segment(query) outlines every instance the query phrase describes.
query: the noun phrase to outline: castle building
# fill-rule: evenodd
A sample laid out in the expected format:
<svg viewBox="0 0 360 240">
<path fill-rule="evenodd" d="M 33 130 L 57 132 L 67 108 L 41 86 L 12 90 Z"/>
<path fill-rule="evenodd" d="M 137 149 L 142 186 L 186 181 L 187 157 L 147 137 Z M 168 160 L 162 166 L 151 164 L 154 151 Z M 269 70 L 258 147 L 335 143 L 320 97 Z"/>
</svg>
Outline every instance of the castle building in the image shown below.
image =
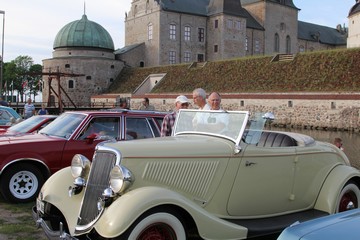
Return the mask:
<svg viewBox="0 0 360 240">
<path fill-rule="evenodd" d="M 214 61 L 247 56 L 260 55 L 268 55 L 280 53 L 293 54 L 300 52 L 338 48 L 346 47 L 347 31 L 340 26 L 332 28 L 304 22 L 298 20 L 299 9 L 295 6 L 292 0 L 132 0 L 130 11 L 126 14 L 125 25 L 125 47 L 116 51 L 116 58 L 125 61 L 127 65 L 135 67 L 164 65 L 191 62 Z"/>
<path fill-rule="evenodd" d="M 348 22 L 349 30 L 347 44 L 348 49 L 349 48 L 360 47 L 360 0 L 356 0 L 356 2 L 354 6 L 350 9 L 348 17 L 349 23 Z"/>
<path fill-rule="evenodd" d="M 43 60 L 43 100 L 48 103 L 48 106 L 81 107 L 90 105 L 91 96 L 101 93 L 107 89 L 113 81 L 119 74 L 124 66 L 123 62 L 115 59 L 114 48 L 114 43 L 109 33 L 100 25 L 92 21 L 88 20 L 87 16 L 84 14 L 81 19 L 66 24 L 57 34 L 54 41 L 52 58 Z"/>
</svg>

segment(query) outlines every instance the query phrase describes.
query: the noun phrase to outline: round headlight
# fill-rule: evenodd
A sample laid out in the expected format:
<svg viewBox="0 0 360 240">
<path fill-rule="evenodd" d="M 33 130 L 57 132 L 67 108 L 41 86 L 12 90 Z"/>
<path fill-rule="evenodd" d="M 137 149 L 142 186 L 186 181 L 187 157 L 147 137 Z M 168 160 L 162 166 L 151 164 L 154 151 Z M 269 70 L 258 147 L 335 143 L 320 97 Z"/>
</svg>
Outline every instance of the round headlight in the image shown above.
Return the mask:
<svg viewBox="0 0 360 240">
<path fill-rule="evenodd" d="M 81 177 L 83 178 L 87 176 L 89 172 L 90 168 L 90 161 L 84 156 L 80 154 L 76 154 L 72 159 L 71 168 L 72 176 L 75 178 Z"/>
<path fill-rule="evenodd" d="M 123 186 L 124 182 L 124 178 L 123 173 L 121 167 L 116 165 L 111 171 L 110 174 L 110 186 L 112 190 L 116 193 L 120 192 Z"/>
<path fill-rule="evenodd" d="M 134 178 L 131 173 L 126 167 L 117 165 L 111 170 L 110 175 L 110 187 L 114 193 L 119 193 L 123 192 L 128 188 L 129 188 L 132 183 L 134 180 Z"/>
</svg>

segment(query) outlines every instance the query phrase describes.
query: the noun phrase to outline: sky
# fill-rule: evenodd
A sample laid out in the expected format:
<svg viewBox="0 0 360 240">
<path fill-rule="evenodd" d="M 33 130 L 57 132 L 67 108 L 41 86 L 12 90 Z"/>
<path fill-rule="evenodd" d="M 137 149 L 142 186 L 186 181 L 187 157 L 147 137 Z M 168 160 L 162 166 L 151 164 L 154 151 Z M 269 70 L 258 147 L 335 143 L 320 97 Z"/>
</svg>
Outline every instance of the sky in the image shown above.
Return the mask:
<svg viewBox="0 0 360 240">
<path fill-rule="evenodd" d="M 29 56 L 33 58 L 35 64 L 42 64 L 42 59 L 47 59 L 52 57 L 53 45 L 56 35 L 62 27 L 71 22 L 76 20 L 80 20 L 84 12 L 90 21 L 94 21 L 104 27 L 109 33 L 114 40 L 115 49 L 124 47 L 124 21 L 125 13 L 130 10 L 131 0 L 27 0 L 1 0 L 0 7 L 0 11 L 5 11 L 5 15 L 0 14 L 0 22 L 1 46 L 4 46 L 3 50 L 4 54 L 4 62 L 9 62 L 19 56 Z M 293 0 L 295 5 L 300 9 L 299 14 L 299 20 L 335 28 L 339 24 L 348 26 L 348 21 L 347 17 L 350 9 L 355 3 L 355 0 Z M 4 17 L 4 42 L 2 45 L 3 27 L 3 21 Z"/>
</svg>

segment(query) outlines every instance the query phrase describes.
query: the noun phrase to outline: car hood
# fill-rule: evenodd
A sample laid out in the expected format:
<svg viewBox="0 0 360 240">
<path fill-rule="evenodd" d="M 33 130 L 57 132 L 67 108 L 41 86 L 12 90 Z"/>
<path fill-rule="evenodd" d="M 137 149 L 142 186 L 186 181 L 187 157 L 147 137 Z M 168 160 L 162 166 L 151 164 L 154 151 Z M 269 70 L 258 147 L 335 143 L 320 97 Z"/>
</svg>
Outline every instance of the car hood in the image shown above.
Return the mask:
<svg viewBox="0 0 360 240">
<path fill-rule="evenodd" d="M 51 141 L 52 137 L 50 137 L 45 135 L 34 133 L 27 133 L 29 134 L 10 135 L 5 135 L 7 134 L 1 135 L 0 136 L 0 146 L 3 145 L 13 144 L 26 143 L 38 142 Z M 60 139 L 58 138 L 53 138 L 56 139 Z"/>
<path fill-rule="evenodd" d="M 360 209 L 356 209 L 351 211 L 347 211 L 339 214 L 336 214 L 321 218 L 305 222 L 301 224 L 295 225 L 286 229 L 284 235 L 287 231 L 288 237 L 278 239 L 286 239 L 290 240 L 294 239 L 309 240 L 321 239 L 332 240 L 344 239 L 349 240 L 354 239 L 359 239 L 360 233 L 360 228 L 357 226 L 360 226 Z M 295 238 L 289 236 L 291 236 L 298 236 Z"/>
<path fill-rule="evenodd" d="M 178 156 L 183 158 L 186 157 L 227 157 L 233 154 L 235 143 L 229 140 L 217 137 L 199 136 L 178 136 L 174 137 L 165 137 L 149 139 L 125 141 L 113 143 L 105 143 L 107 146 L 112 147 L 120 151 L 123 157 L 144 157 L 148 158 L 155 157 L 165 157 L 172 158 Z"/>
</svg>

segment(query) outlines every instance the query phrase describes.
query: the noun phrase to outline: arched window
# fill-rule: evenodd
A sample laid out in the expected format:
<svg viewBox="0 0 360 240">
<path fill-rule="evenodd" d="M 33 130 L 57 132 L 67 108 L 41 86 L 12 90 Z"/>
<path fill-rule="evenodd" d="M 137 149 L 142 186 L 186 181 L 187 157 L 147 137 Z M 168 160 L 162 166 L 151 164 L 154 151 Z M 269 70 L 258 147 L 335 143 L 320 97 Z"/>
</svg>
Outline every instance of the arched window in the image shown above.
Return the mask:
<svg viewBox="0 0 360 240">
<path fill-rule="evenodd" d="M 289 54 L 291 53 L 291 40 L 290 36 L 287 36 L 286 39 L 286 53 Z"/>
<path fill-rule="evenodd" d="M 299 48 L 299 50 L 300 54 L 301 52 L 305 52 L 305 48 L 302 44 Z"/>
<path fill-rule="evenodd" d="M 278 33 L 275 33 L 274 42 L 274 52 L 279 52 L 279 46 L 280 48 L 279 43 L 279 37 Z"/>
</svg>

